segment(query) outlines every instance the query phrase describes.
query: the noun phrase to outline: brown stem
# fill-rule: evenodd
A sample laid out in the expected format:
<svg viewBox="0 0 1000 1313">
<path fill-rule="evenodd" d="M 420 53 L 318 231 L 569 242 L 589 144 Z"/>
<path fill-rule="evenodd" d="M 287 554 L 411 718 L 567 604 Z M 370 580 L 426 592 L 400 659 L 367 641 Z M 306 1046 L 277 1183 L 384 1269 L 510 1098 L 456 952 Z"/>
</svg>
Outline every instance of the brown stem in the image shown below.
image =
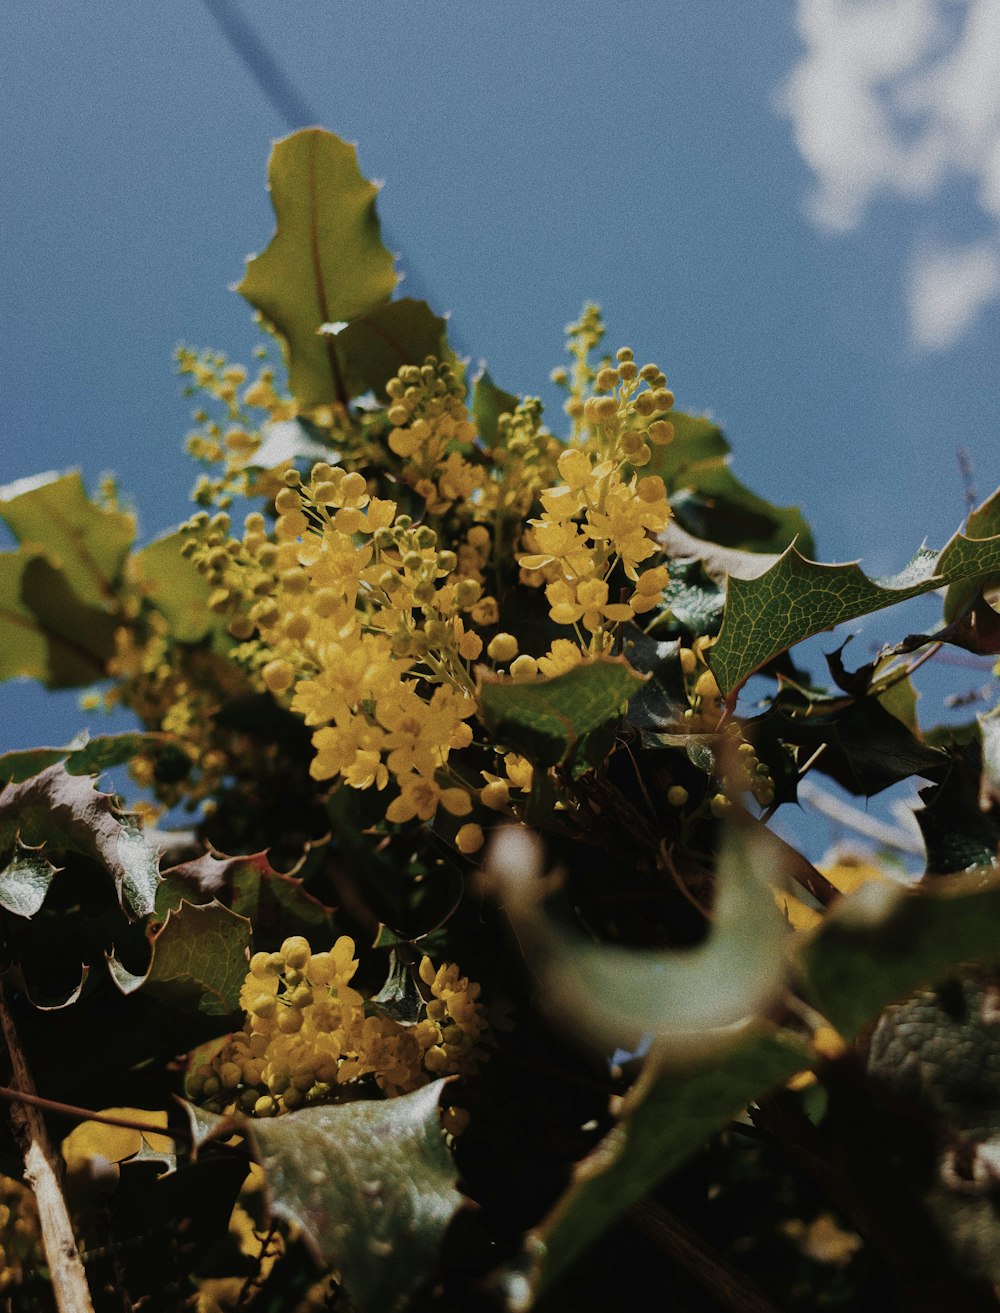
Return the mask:
<svg viewBox="0 0 1000 1313">
<path fill-rule="evenodd" d="M 91 1121 L 146 1133 L 176 1138 L 191 1134 L 184 1127 L 179 1130 L 171 1130 L 156 1124 L 111 1115 L 50 1099 L 6 1086 L 0 1086 L 0 1099 L 15 1103 L 22 1103 L 41 1109 L 83 1121 Z"/>
<path fill-rule="evenodd" d="M 40 1110 L 35 1103 L 35 1092 L 31 1073 L 18 1037 L 2 980 L 0 980 L 0 1024 L 10 1059 L 18 1100 L 11 1105 L 10 1119 L 13 1131 L 24 1156 L 25 1178 L 36 1198 L 42 1242 L 50 1275 L 53 1292 L 59 1313 L 94 1313 L 88 1284 L 59 1178 L 59 1159 L 52 1145 Z"/>
<path fill-rule="evenodd" d="M 778 1313 L 778 1309 L 702 1239 L 671 1212 L 652 1200 L 647 1199 L 632 1208 L 630 1214 L 640 1230 L 671 1258 L 686 1270 L 718 1303 L 719 1307 L 734 1313 Z"/>
</svg>

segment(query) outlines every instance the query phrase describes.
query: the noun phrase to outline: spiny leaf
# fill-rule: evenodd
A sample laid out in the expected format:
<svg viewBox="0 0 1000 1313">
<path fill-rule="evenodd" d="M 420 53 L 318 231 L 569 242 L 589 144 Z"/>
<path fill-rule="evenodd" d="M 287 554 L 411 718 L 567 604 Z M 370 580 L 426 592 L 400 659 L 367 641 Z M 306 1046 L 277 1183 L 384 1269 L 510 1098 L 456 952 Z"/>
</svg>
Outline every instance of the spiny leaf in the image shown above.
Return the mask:
<svg viewBox="0 0 1000 1313">
<path fill-rule="evenodd" d="M 32 917 L 41 908 L 57 869 L 42 857 L 39 851 L 15 841 L 14 852 L 7 864 L 0 871 L 0 906 L 20 917 Z"/>
<path fill-rule="evenodd" d="M 300 931 L 307 928 L 332 930 L 332 910 L 307 892 L 294 873 L 282 874 L 272 867 L 264 850 L 250 855 L 230 857 L 210 852 L 164 871 L 156 899 L 156 916 L 163 917 L 183 900 L 198 902 L 216 899 L 251 921 L 259 938 L 279 926 L 285 934 Z"/>
<path fill-rule="evenodd" d="M 722 630 L 708 658 L 722 691 L 727 697 L 768 660 L 809 636 L 951 583 L 983 578 L 1000 569 L 1000 536 L 975 540 L 956 534 L 939 553 L 923 548 L 899 575 L 878 581 L 866 577 L 857 564 L 823 565 L 806 559 L 793 547 L 788 548 L 770 570 L 752 580 L 730 578 Z"/>
<path fill-rule="evenodd" d="M 91 777 L 72 776 L 60 762 L 23 781 L 0 788 L 0 852 L 11 849 L 18 836 L 23 843 L 52 849 L 67 848 L 100 862 L 113 878 L 120 903 L 128 916 L 139 918 L 152 911 L 159 877 L 157 856 L 132 817 L 118 811 L 115 796 L 98 792 Z"/>
<path fill-rule="evenodd" d="M 387 300 L 397 282 L 393 258 L 381 242 L 375 207 L 376 186 L 365 180 L 358 168 L 355 149 L 328 131 L 306 128 L 278 142 L 271 153 L 269 183 L 277 220 L 277 232 L 264 252 L 250 259 L 238 290 L 284 338 L 288 350 L 290 388 L 303 408 L 349 399 L 334 337 L 319 335 L 322 325 L 366 316 Z"/>
<path fill-rule="evenodd" d="M 456 1189 L 457 1172 L 441 1130 L 438 1101 L 445 1082 L 440 1080 L 411 1093 L 389 1099 L 303 1109 L 272 1119 L 208 1119 L 192 1108 L 196 1138 L 238 1130 L 247 1135 L 264 1170 L 271 1214 L 301 1228 L 303 1238 L 324 1266 L 338 1269 L 353 1307 L 360 1313 L 394 1313 L 433 1274 L 442 1239 L 463 1198 Z"/>
<path fill-rule="evenodd" d="M 506 1272 L 504 1281 L 510 1309 L 528 1309 L 531 1297 L 548 1290 L 564 1271 L 634 1204 L 747 1105 L 810 1064 L 805 1046 L 792 1035 L 756 1030 L 710 1064 L 670 1073 L 650 1064 L 628 1096 L 621 1120 L 590 1154 L 577 1165 L 573 1180 L 550 1214 L 528 1238 L 526 1260 Z"/>
<path fill-rule="evenodd" d="M 1000 535 L 1000 487 L 987 500 L 968 515 L 965 526 L 965 537 L 975 540 L 986 539 Z M 974 602 L 977 592 L 977 585 L 975 581 L 952 584 L 946 591 L 943 609 L 943 619 L 949 623 L 958 619 Z"/>
<path fill-rule="evenodd" d="M 385 385 L 404 364 L 421 365 L 429 354 L 443 360 L 453 357 L 447 339 L 447 320 L 434 314 L 424 301 L 405 298 L 379 306 L 367 314 L 357 317 L 333 335 L 347 395 L 352 397 L 371 391 L 385 399 Z"/>
<path fill-rule="evenodd" d="M 974 740 L 961 746 L 951 745 L 945 759 L 950 762 L 948 771 L 940 783 L 919 792 L 924 806 L 916 810 L 915 815 L 924 839 L 928 872 L 939 876 L 1000 861 L 1000 817 L 994 809 L 982 809 L 977 798 L 982 788 L 982 759 L 979 744 Z"/>
<path fill-rule="evenodd" d="M 997 927 L 1000 922 L 1000 892 L 994 871 L 940 879 L 917 891 L 894 890 L 891 886 L 869 884 L 844 901 L 826 920 L 820 932 L 803 948 L 802 963 L 811 1001 L 847 1039 L 852 1038 L 885 1007 L 920 987 L 935 983 L 963 964 L 1000 962 Z"/>
<path fill-rule="evenodd" d="M 84 734 L 63 748 L 38 748 L 10 752 L 0 755 L 0 782 L 18 783 L 40 773 L 51 765 L 62 762 L 70 775 L 96 775 L 103 771 L 126 762 L 141 752 L 149 752 L 169 742 L 169 736 L 157 733 L 131 733 L 127 734 L 90 737 Z"/>
<path fill-rule="evenodd" d="M 182 901 L 179 908 L 171 910 L 162 926 L 151 939 L 152 957 L 146 973 L 140 976 L 128 972 L 113 954 L 108 956 L 108 965 L 113 979 L 123 993 L 130 994 L 140 989 L 177 1007 L 196 1011 L 208 1017 L 228 1017 L 239 1011 L 240 991 L 245 978 L 251 934 L 250 922 L 217 902 L 202 906 L 194 906 Z"/>
<path fill-rule="evenodd" d="M 497 741 L 543 764 L 558 764 L 573 756 L 579 761 L 587 736 L 615 721 L 622 713 L 630 697 L 646 681 L 622 659 L 601 658 L 581 665 L 556 677 L 528 684 L 484 681 L 478 691 L 483 722 Z"/>
<path fill-rule="evenodd" d="M 122 568 L 135 535 L 135 523 L 132 515 L 94 503 L 87 495 L 79 472 L 64 474 L 44 474 L 0 489 L 0 516 L 9 526 L 21 544 L 41 549 L 60 572 L 74 596 L 84 604 L 99 608 L 115 605 Z"/>
</svg>

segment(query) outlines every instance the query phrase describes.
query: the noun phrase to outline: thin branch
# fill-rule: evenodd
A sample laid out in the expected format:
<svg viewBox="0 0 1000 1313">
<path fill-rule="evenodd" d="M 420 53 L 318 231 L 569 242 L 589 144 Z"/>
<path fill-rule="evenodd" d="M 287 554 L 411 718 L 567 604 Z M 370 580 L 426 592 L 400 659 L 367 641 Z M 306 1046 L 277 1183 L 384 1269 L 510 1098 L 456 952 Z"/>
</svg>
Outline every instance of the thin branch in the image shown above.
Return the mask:
<svg viewBox="0 0 1000 1313">
<path fill-rule="evenodd" d="M 778 1309 L 699 1236 L 671 1212 L 648 1198 L 631 1209 L 631 1216 L 640 1230 L 664 1252 L 688 1272 L 718 1303 L 719 1307 L 733 1313 L 779 1313 Z"/>
<path fill-rule="evenodd" d="M 190 1132 L 185 1127 L 179 1130 L 169 1130 L 164 1126 L 112 1115 L 49 1099 L 5 1086 L 0 1086 L 0 1099 L 15 1103 L 23 1103 L 30 1106 L 83 1121 L 92 1121 L 97 1123 L 135 1130 L 147 1134 L 155 1134 L 175 1139 L 179 1136 L 189 1136 Z"/>
<path fill-rule="evenodd" d="M 0 979 L 0 1023 L 11 1062 L 13 1078 L 19 1092 L 18 1101 L 11 1104 L 11 1124 L 24 1156 L 25 1178 L 36 1198 L 42 1242 L 50 1275 L 53 1292 L 59 1313 L 94 1313 L 89 1287 L 59 1178 L 59 1159 L 51 1143 L 40 1109 L 35 1105 L 33 1080 L 9 1009 L 4 985 Z"/>
</svg>

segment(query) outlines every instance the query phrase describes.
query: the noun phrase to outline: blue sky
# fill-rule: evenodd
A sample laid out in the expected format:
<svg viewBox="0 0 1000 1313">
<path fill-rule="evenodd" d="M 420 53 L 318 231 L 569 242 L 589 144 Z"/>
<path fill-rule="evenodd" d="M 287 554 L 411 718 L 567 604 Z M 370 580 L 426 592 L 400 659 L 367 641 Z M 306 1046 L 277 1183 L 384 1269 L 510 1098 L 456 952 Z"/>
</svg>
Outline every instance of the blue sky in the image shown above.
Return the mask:
<svg viewBox="0 0 1000 1313">
<path fill-rule="evenodd" d="M 728 430 L 739 476 L 773 501 L 800 503 L 814 528 L 821 560 L 861 558 L 877 574 L 899 569 L 924 537 L 939 547 L 962 520 L 965 495 L 954 448 L 968 449 L 980 498 L 998 483 L 1000 294 L 1000 11 L 993 0 L 791 0 L 764 6 L 658 0 L 614 8 L 596 3 L 411 4 L 236 0 L 325 126 L 358 143 L 363 171 L 386 182 L 379 204 L 388 238 L 437 310 L 450 310 L 458 345 L 509 390 L 542 394 L 556 429 L 561 419 L 547 374 L 561 359 L 563 327 L 589 298 L 604 306 L 610 349 L 626 343 L 664 367 L 683 409 L 712 413 Z M 287 131 L 198 0 L 156 5 L 7 0 L 0 14 L 2 268 L 0 482 L 75 465 L 93 485 L 103 470 L 116 469 L 150 539 L 183 518 L 194 473 L 181 448 L 188 418 L 170 358 L 180 340 L 247 358 L 254 342 L 247 306 L 227 288 L 274 227 L 264 184 L 269 143 Z M 23 686 L 0 686 L 0 748 L 63 739 L 86 722 L 72 695 L 43 700 Z"/>
</svg>

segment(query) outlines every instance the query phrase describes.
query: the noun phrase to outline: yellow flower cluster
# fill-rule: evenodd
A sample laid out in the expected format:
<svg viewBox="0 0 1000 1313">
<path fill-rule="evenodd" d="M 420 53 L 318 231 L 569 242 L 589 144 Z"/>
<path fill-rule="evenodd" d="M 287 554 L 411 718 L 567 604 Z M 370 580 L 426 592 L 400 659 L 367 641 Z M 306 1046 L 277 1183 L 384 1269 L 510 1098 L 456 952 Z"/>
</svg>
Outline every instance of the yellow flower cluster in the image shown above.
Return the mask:
<svg viewBox="0 0 1000 1313">
<path fill-rule="evenodd" d="M 294 418 L 298 408 L 292 398 L 280 396 L 274 387 L 274 371 L 264 366 L 249 385 L 245 367 L 238 364 L 230 365 L 224 356 L 215 352 L 196 352 L 182 345 L 177 352 L 178 373 L 191 380 L 186 390 L 189 395 L 199 393 L 222 408 L 223 422 L 213 418 L 203 409 L 196 410 L 194 418 L 199 427 L 188 436 L 187 449 L 194 458 L 205 465 L 221 465 L 221 472 L 214 477 L 203 475 L 195 487 L 194 498 L 199 505 L 228 506 L 233 497 L 248 492 L 246 468 L 261 444 L 261 424 Z"/>
<path fill-rule="evenodd" d="M 402 477 L 426 503 L 429 515 L 441 515 L 457 500 L 471 504 L 485 483 L 482 469 L 469 460 L 477 433 L 463 400 L 463 388 L 450 365 L 428 356 L 423 366 L 404 366 L 386 386 L 390 402 L 387 417 L 392 427 L 388 436 L 389 448 L 404 461 Z"/>
<path fill-rule="evenodd" d="M 262 515 L 249 515 L 243 540 L 208 547 L 202 524 L 189 523 L 191 555 L 215 585 L 210 606 L 232 614 L 231 632 L 244 643 L 235 652 L 273 694 L 286 699 L 314 732 L 313 778 L 342 780 L 351 787 L 384 789 L 391 779 L 400 793 L 386 808 L 389 821 L 429 820 L 439 805 L 460 818 L 472 810 L 469 792 L 448 773 L 448 754 L 471 743 L 469 719 L 477 709 L 472 665 L 484 648 L 475 626 L 496 622 L 497 608 L 478 580 L 490 539 L 485 527 L 472 525 L 458 552 L 439 549 L 435 531 L 397 512 L 396 503 L 371 496 L 363 475 L 318 462 L 304 485 L 293 470 L 276 499 L 275 541 L 269 540 Z M 483 841 L 478 825 L 461 828 L 456 842 L 463 851 L 474 851 Z"/>
<path fill-rule="evenodd" d="M 368 1002 L 350 983 L 358 966 L 353 939 L 342 935 L 328 952 L 313 953 L 303 936 L 286 938 L 278 953 L 255 953 L 240 996 L 247 1018 L 246 1029 L 232 1036 L 207 1066 L 190 1073 L 186 1083 L 187 1096 L 217 1108 L 236 1106 L 256 1116 L 269 1116 L 336 1097 L 336 1088 L 369 1075 L 386 1095 L 405 1094 L 437 1076 L 472 1073 L 482 1055 L 488 1027 L 477 986 L 450 964 L 436 967 L 425 957 L 418 971 L 429 993 L 421 1019 L 410 1024 L 393 1019 L 375 1003 Z"/>
<path fill-rule="evenodd" d="M 542 516 L 532 520 L 524 539 L 528 550 L 517 555 L 524 582 L 544 586 L 553 622 L 574 627 L 581 645 L 593 653 L 610 650 L 616 626 L 654 608 L 668 578 L 664 565 L 639 568 L 659 551 L 654 536 L 664 530 L 670 514 L 664 482 L 658 475 L 639 476 L 635 470 L 651 461 L 650 443 L 661 445 L 673 438 L 672 426 L 662 417 L 674 402 L 656 365 L 636 366 L 630 349 L 619 350 L 617 367 L 604 366 L 593 379 L 598 395 L 571 397 L 577 422 L 574 443 L 557 458 L 561 483 L 541 491 Z"/>
<path fill-rule="evenodd" d="M 147 728 L 169 734 L 177 751 L 173 777 L 164 774 L 163 755 L 149 752 L 135 754 L 129 761 L 130 774 L 143 787 L 152 787 L 165 805 L 172 806 L 183 800 L 193 803 L 214 793 L 229 765 L 228 755 L 212 715 L 220 706 L 248 692 L 247 681 L 238 668 L 206 647 L 173 642 L 166 619 L 152 610 L 137 625 L 119 627 L 115 636 L 115 651 L 108 664 L 108 673 L 117 681 L 102 697 L 108 709 L 120 704 L 133 711 Z"/>
<path fill-rule="evenodd" d="M 33 1273 L 44 1262 L 35 1196 L 28 1187 L 6 1176 L 0 1176 L 0 1297 L 12 1298 L 12 1291 L 21 1284 L 27 1274 Z"/>
</svg>

